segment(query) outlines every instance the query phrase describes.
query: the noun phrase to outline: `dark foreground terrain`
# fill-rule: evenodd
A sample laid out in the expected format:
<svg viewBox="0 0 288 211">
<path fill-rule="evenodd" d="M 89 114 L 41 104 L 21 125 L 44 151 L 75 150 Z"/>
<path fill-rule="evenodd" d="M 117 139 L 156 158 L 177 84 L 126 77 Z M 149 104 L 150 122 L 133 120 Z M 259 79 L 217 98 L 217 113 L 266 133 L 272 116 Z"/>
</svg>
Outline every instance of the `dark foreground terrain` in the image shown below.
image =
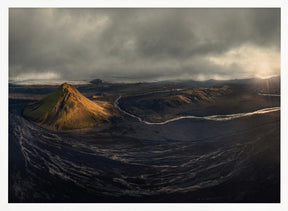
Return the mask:
<svg viewBox="0 0 288 211">
<path fill-rule="evenodd" d="M 22 86 L 10 85 L 9 90 L 9 202 L 198 202 L 280 202 L 280 111 L 251 115 L 224 121 L 218 121 L 199 119 L 183 119 L 160 125 L 146 124 L 131 116 L 125 114 L 111 123 L 95 128 L 70 132 L 56 132 L 44 129 L 23 118 L 22 113 L 23 109 L 27 104 L 40 99 L 56 88 L 52 86 Z M 201 84 L 195 82 L 139 84 L 107 84 L 103 83 L 78 86 L 79 91 L 89 98 L 105 99 L 114 102 L 119 96 L 123 96 L 121 108 L 131 112 L 138 110 L 139 113 L 133 113 L 145 118 L 145 106 L 149 106 L 148 102 L 156 97 L 155 92 L 171 90 L 182 92 L 197 87 L 215 88 L 223 85 L 216 81 L 209 81 Z M 175 104 L 164 109 L 175 111 L 174 116 L 186 114 L 202 116 L 253 111 L 264 108 L 280 106 L 279 88 L 280 84 L 271 83 L 268 91 L 266 81 L 262 82 L 248 81 L 229 81 L 228 86 L 239 95 L 225 95 L 224 110 L 217 99 L 200 105 L 208 109 L 206 114 L 205 109 L 201 111 L 197 108 L 198 113 L 188 112 L 186 103 L 182 108 L 186 111 L 180 112 Z M 133 104 L 133 96 L 145 103 L 142 107 L 137 104 Z M 158 110 L 150 106 L 149 112 L 153 115 Z M 140 99 L 139 94 L 153 93 Z M 159 121 L 165 120 L 166 116 L 161 113 Z M 234 96 L 238 107 L 231 103 Z M 158 95 L 162 99 L 168 95 Z M 274 96 L 264 95 L 272 92 Z M 252 99 L 249 107 L 248 99 Z M 197 107 L 197 103 L 190 108 Z M 157 118 L 148 118 L 152 121 Z M 241 101 L 243 106 L 241 111 Z M 170 96 L 174 95 L 171 91 Z"/>
</svg>

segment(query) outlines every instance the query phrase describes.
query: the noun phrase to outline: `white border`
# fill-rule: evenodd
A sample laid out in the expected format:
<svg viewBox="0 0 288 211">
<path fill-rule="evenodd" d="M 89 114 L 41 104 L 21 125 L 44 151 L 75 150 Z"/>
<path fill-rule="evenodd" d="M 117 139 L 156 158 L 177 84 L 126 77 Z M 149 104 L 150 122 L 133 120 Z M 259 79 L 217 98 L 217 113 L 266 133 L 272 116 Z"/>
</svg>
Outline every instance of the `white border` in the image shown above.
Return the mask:
<svg viewBox="0 0 288 211">
<path fill-rule="evenodd" d="M 131 0 L 107 0 L 103 1 L 97 0 L 50 0 L 43 1 L 45 0 L 7 0 L 7 6 L 10 7 L 79 7 L 83 8 L 88 7 L 124 7 L 162 7 L 160 8 L 175 7 L 278 7 L 282 6 L 285 2 L 285 0 L 244 0 L 238 1 L 216 0 L 169 0 L 137 0 L 139 1 Z"/>
<path fill-rule="evenodd" d="M 0 199 L 1 205 L 0 210 L 16 210 L 21 209 L 22 211 L 41 210 L 53 210 L 57 209 L 74 210 L 84 209 L 87 210 L 115 210 L 119 211 L 142 210 L 160 210 L 164 209 L 168 211 L 181 210 L 192 210 L 190 209 L 201 210 L 242 211 L 247 209 L 264 211 L 269 210 L 288 210 L 288 185 L 287 180 L 288 176 L 287 167 L 288 160 L 287 143 L 287 120 L 284 118 L 288 117 L 287 104 L 288 82 L 287 84 L 288 74 L 287 70 L 288 64 L 288 42 L 287 44 L 288 32 L 287 24 L 288 16 L 288 0 L 245 0 L 239 1 L 213 0 L 200 0 L 196 1 L 186 0 L 120 0 L 104 0 L 100 1 L 76 0 L 52 0 L 48 1 L 38 0 L 1 0 L 1 8 L 0 12 L 1 18 L 1 58 L 0 63 L 1 67 L 0 80 L 2 102 L 0 104 L 1 107 L 0 112 L 0 130 L 1 134 L 0 145 L 0 162 L 1 166 L 0 181 Z M 243 7 L 247 8 L 252 7 L 281 7 L 281 87 L 281 204 L 231 204 L 227 203 L 223 204 L 204 204 L 200 203 L 196 204 L 191 203 L 185 204 L 105 204 L 8 204 L 8 117 L 8 7 L 79 7 L 83 8 L 90 7 L 96 7 L 100 8 L 111 7 L 115 8 L 118 7 L 147 7 L 151 8 L 162 7 L 166 8 L 183 7 Z"/>
</svg>

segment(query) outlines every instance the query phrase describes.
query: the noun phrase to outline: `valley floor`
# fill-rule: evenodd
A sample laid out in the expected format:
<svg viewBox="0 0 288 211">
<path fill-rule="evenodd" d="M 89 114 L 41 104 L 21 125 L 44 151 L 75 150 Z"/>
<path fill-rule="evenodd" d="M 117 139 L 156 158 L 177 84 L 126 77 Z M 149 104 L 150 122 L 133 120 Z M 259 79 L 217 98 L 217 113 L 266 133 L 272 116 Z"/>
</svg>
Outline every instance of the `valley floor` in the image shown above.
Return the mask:
<svg viewBox="0 0 288 211">
<path fill-rule="evenodd" d="M 37 93 L 40 89 L 32 89 L 21 94 L 10 88 L 9 111 L 9 202 L 73 202 L 201 202 L 280 202 L 280 111 L 244 117 L 227 121 L 212 121 L 200 119 L 184 119 L 163 125 L 150 125 L 144 124 L 135 118 L 127 116 L 114 120 L 111 124 L 93 129 L 62 133 L 46 130 L 28 121 L 22 117 L 21 112 L 26 104 L 34 101 L 33 95 L 44 95 L 47 88 L 42 89 L 43 93 Z M 124 92 L 119 91 L 113 95 L 111 90 L 101 97 L 113 101 Z M 93 93 L 92 88 L 85 96 Z"/>
</svg>

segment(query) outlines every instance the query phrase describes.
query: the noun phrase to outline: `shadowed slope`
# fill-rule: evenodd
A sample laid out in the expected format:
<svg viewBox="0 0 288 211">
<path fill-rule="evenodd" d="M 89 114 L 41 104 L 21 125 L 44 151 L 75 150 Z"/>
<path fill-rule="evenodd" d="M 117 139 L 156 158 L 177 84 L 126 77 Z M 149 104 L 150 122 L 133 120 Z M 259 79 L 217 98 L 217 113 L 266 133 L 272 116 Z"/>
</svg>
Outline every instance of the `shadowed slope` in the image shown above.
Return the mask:
<svg viewBox="0 0 288 211">
<path fill-rule="evenodd" d="M 112 106 L 108 102 L 105 107 L 99 104 L 88 99 L 84 96 L 75 88 L 71 84 L 64 83 L 56 90 L 38 102 L 29 105 L 24 109 L 23 114 L 24 117 L 37 123 L 44 127 L 58 131 L 92 127 L 99 124 L 104 122 L 108 122 L 110 117 L 114 114 Z"/>
</svg>

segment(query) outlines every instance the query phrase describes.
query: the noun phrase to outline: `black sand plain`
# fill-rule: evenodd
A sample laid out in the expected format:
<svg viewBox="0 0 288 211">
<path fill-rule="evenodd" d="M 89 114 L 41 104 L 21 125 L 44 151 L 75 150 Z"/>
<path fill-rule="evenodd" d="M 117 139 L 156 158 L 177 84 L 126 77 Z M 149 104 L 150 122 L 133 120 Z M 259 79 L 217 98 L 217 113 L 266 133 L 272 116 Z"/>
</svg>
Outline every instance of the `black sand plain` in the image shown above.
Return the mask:
<svg viewBox="0 0 288 211">
<path fill-rule="evenodd" d="M 227 121 L 213 121 L 193 119 L 183 119 L 163 125 L 147 125 L 130 116 L 124 114 L 110 123 L 96 128 L 66 132 L 57 132 L 43 129 L 22 117 L 22 110 L 29 103 L 40 99 L 55 89 L 57 86 L 22 86 L 9 84 L 9 203 L 47 202 L 60 203 L 132 202 L 163 202 L 167 203 L 182 202 L 188 203 L 199 202 L 204 203 L 217 202 L 226 203 L 231 202 L 280 203 L 280 111 L 243 117 Z M 194 82 L 196 81 L 123 84 L 100 83 L 77 86 L 78 90 L 91 100 L 95 96 L 113 103 L 119 96 L 123 96 L 120 106 L 128 111 L 133 111 L 132 106 L 139 106 L 132 103 L 143 93 L 153 93 L 142 97 L 162 98 L 163 94 L 156 93 L 163 90 L 190 89 L 197 87 L 216 87 L 225 85 L 234 90 L 234 94 L 212 103 L 201 104 L 193 110 L 177 111 L 172 115 L 184 114 L 203 116 L 229 114 L 254 111 L 264 108 L 280 106 L 280 80 L 256 80 L 249 80 Z M 137 114 L 145 119 L 146 111 L 143 105 Z M 276 96 L 259 95 L 272 92 Z"/>
</svg>

